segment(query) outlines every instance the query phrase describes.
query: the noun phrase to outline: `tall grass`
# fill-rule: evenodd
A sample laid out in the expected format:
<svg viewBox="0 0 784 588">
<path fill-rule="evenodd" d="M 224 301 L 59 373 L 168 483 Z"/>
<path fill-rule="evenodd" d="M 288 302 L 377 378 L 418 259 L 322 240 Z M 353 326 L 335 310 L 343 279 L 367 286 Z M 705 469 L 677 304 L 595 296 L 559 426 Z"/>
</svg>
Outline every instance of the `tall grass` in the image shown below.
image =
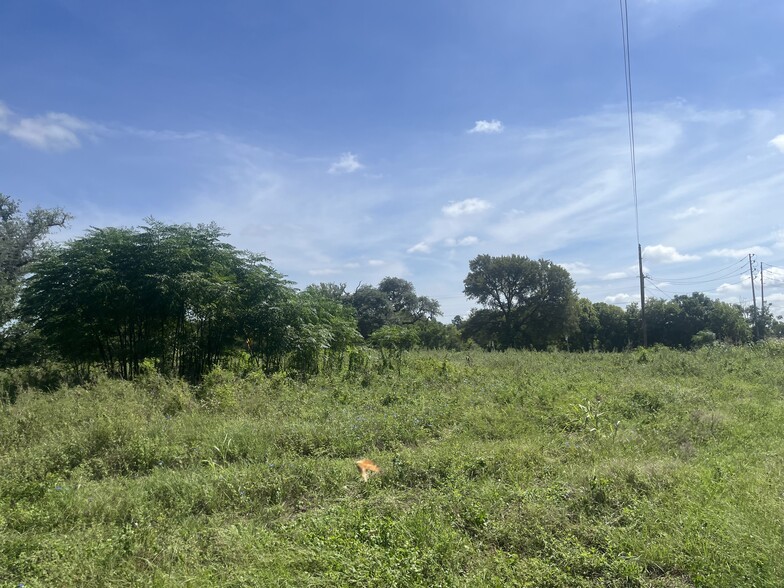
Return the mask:
<svg viewBox="0 0 784 588">
<path fill-rule="evenodd" d="M 784 347 L 771 344 L 744 348 L 711 347 L 688 353 L 659 349 L 627 354 L 505 353 L 416 353 L 406 356 L 399 372 L 372 369 L 347 377 L 324 377 L 307 382 L 216 372 L 198 389 L 151 375 L 134 384 L 107 380 L 52 392 L 20 391 L 15 404 L 0 407 L 0 586 L 262 586 L 783 586 L 784 578 Z M 384 471 L 363 484 L 352 463 L 361 457 L 372 458 Z"/>
</svg>

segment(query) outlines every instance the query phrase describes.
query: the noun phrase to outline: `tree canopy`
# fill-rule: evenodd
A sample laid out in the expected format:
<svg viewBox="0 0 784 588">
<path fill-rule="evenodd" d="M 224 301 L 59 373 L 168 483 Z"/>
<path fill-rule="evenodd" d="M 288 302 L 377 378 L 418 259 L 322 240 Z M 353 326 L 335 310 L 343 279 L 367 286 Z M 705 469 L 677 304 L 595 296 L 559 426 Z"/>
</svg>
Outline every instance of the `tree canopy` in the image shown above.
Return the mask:
<svg viewBox="0 0 784 588">
<path fill-rule="evenodd" d="M 501 348 L 522 347 L 545 348 L 549 345 L 558 343 L 577 330 L 577 295 L 574 283 L 566 269 L 548 260 L 542 259 L 535 261 L 524 256 L 514 255 L 495 257 L 487 255 L 480 255 L 469 262 L 469 272 L 464 281 L 464 293 L 470 299 L 474 299 L 487 308 L 485 312 L 475 312 L 469 318 L 467 328 L 476 332 L 482 332 Z"/>
<path fill-rule="evenodd" d="M 224 235 L 216 225 L 167 225 L 150 220 L 149 225 L 138 230 L 111 228 L 90 230 L 87 235 L 47 254 L 35 265 L 23 291 L 21 306 L 25 317 L 39 330 L 62 357 L 80 365 L 101 362 L 108 372 L 125 378 L 139 373 L 142 360 L 153 358 L 161 372 L 194 379 L 212 367 L 231 348 L 238 338 L 285 329 L 282 307 L 292 294 L 285 280 L 267 264 L 266 258 L 241 252 L 219 240 Z M 265 348 L 266 353 L 276 353 L 275 349 Z"/>
<path fill-rule="evenodd" d="M 0 328 L 14 317 L 14 311 L 22 277 L 41 252 L 46 237 L 52 228 L 65 226 L 70 216 L 60 208 L 50 209 L 36 208 L 22 215 L 19 202 L 6 195 L 0 194 Z"/>
</svg>

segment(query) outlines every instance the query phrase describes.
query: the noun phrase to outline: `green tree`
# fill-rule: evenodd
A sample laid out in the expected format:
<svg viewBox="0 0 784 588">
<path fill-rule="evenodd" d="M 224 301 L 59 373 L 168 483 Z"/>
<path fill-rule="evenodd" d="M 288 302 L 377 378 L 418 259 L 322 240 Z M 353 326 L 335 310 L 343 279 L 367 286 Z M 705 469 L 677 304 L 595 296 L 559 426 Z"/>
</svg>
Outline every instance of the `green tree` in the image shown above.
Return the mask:
<svg viewBox="0 0 784 588">
<path fill-rule="evenodd" d="M 733 343 L 742 343 L 750 340 L 752 336 L 751 326 L 748 322 L 741 307 L 710 298 L 701 292 L 688 295 L 678 295 L 669 300 L 652 298 L 646 301 L 646 320 L 648 328 L 648 340 L 650 344 L 661 344 L 673 347 L 691 348 L 696 341 L 702 341 L 704 337 L 694 339 L 695 335 L 703 331 L 708 331 L 714 334 L 717 340 Z"/>
<path fill-rule="evenodd" d="M 374 332 L 370 338 L 371 344 L 380 351 L 382 358 L 382 364 L 384 368 L 396 366 L 399 372 L 401 366 L 404 352 L 414 348 L 419 342 L 419 337 L 415 328 L 410 326 L 385 325 Z"/>
<path fill-rule="evenodd" d="M 569 345 L 570 349 L 587 351 L 597 348 L 599 344 L 598 334 L 600 327 L 600 323 L 598 314 L 592 302 L 585 298 L 580 298 L 577 303 L 578 325 L 578 330 L 569 340 Z"/>
<path fill-rule="evenodd" d="M 6 195 L 0 194 L 0 338 L 1 356 L 3 363 L 19 360 L 14 356 L 20 354 L 25 341 L 29 342 L 31 333 L 27 325 L 19 325 L 15 320 L 19 318 L 16 310 L 22 279 L 29 269 L 31 263 L 35 261 L 46 247 L 46 238 L 52 228 L 65 226 L 71 217 L 60 208 L 50 209 L 36 208 L 23 215 L 19 202 Z"/>
<path fill-rule="evenodd" d="M 358 330 L 355 316 L 351 308 L 344 305 L 321 288 L 310 286 L 296 296 L 297 310 L 290 326 L 292 348 L 291 367 L 303 374 L 313 374 L 325 371 L 338 371 L 342 368 L 345 355 L 361 343 L 362 338 Z"/>
<path fill-rule="evenodd" d="M 500 332 L 496 333 L 500 348 L 517 347 L 530 347 L 541 349 L 554 344 L 562 344 L 567 336 L 577 330 L 577 295 L 574 282 L 564 268 L 544 259 L 536 261 L 517 255 L 494 257 L 487 255 L 480 255 L 469 262 L 469 272 L 464 281 L 464 292 L 468 298 L 474 299 L 499 315 L 500 321 L 494 319 L 493 323 L 500 324 Z"/>
<path fill-rule="evenodd" d="M 418 296 L 412 283 L 401 278 L 393 277 L 386 277 L 379 284 L 378 288 L 386 297 L 390 304 L 394 323 L 403 325 L 415 323 L 422 320 L 432 320 L 441 315 L 440 304 L 436 300 L 423 296 Z"/>
<path fill-rule="evenodd" d="M 421 346 L 427 349 L 436 349 L 459 350 L 463 348 L 461 337 L 457 328 L 454 324 L 445 325 L 436 320 L 425 320 L 418 322 L 414 325 L 418 334 Z"/>
<path fill-rule="evenodd" d="M 369 285 L 360 285 L 349 298 L 350 303 L 355 310 L 358 323 L 359 330 L 362 336 L 367 339 L 373 332 L 390 323 L 393 315 L 393 308 L 387 296 L 377 288 Z"/>
<path fill-rule="evenodd" d="M 599 324 L 597 332 L 597 341 L 600 349 L 604 351 L 620 351 L 626 348 L 629 343 L 629 336 L 626 312 L 620 307 L 602 302 L 598 302 L 593 305 Z"/>
<path fill-rule="evenodd" d="M 243 340 L 243 336 L 269 324 L 269 314 L 275 315 L 275 304 L 285 299 L 288 287 L 283 278 L 268 266 L 265 258 L 241 252 L 220 240 L 225 234 L 216 225 L 167 225 L 150 220 L 148 226 L 137 229 L 92 229 L 87 235 L 51 252 L 31 267 L 32 273 L 23 290 L 21 306 L 28 320 L 37 327 L 51 346 L 76 366 L 85 368 L 99 362 L 108 373 L 125 378 L 137 375 L 144 359 L 153 359 L 161 372 L 196 380 L 214 366 Z"/>
</svg>

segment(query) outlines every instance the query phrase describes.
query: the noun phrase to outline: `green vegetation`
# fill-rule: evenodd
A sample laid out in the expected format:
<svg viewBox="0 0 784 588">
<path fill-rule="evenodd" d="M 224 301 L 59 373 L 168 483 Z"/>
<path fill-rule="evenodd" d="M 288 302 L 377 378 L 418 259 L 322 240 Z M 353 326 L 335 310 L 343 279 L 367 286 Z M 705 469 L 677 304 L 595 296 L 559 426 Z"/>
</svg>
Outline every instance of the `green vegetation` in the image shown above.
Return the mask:
<svg viewBox="0 0 784 588">
<path fill-rule="evenodd" d="M 303 381 L 276 374 L 215 369 L 197 387 L 163 377 L 148 365 L 133 382 L 104 379 L 51 392 L 19 390 L 15 403 L 0 406 L 0 586 L 500 586 L 562 587 L 597 586 L 689 587 L 781 586 L 784 564 L 784 346 L 772 343 L 737 348 L 710 345 L 688 353 L 663 348 L 618 354 L 506 352 L 403 352 L 390 370 L 368 349 L 338 369 Z M 366 456 L 384 471 L 363 484 L 352 461 Z"/>
<path fill-rule="evenodd" d="M 501 256 L 479 255 L 470 261 L 463 294 L 482 306 L 446 325 L 436 320 L 442 314 L 438 300 L 418 295 L 412 282 L 388 275 L 376 286 L 361 284 L 350 294 L 345 284 L 323 283 L 299 291 L 261 255 L 239 250 L 221 239 L 227 235 L 216 225 L 169 225 L 148 218 L 146 226 L 134 228 L 92 228 L 80 237 L 55 247 L 45 241 L 50 229 L 63 226 L 70 217 L 60 209 L 35 209 L 23 217 L 17 202 L 0 195 L 0 368 L 17 368 L 2 396 L 13 400 L 17 389 L 41 379 L 37 371 L 52 374 L 52 363 L 66 366 L 67 373 L 44 380 L 48 389 L 62 381 L 87 381 L 97 372 L 131 381 L 150 369 L 197 385 L 215 367 L 228 365 L 261 368 L 266 374 L 287 373 L 306 377 L 336 373 L 358 366 L 370 345 L 381 351 L 384 366 L 399 364 L 403 352 L 417 346 L 424 349 L 465 350 L 477 347 L 490 350 L 521 349 L 582 351 L 619 351 L 635 348 L 642 339 L 640 311 L 634 303 L 624 309 L 580 297 L 567 270 L 551 261 L 516 255 Z M 741 344 L 784 334 L 784 325 L 771 315 L 770 307 L 745 309 L 695 293 L 666 300 L 647 300 L 647 341 L 687 350 L 719 343 Z"/>
</svg>

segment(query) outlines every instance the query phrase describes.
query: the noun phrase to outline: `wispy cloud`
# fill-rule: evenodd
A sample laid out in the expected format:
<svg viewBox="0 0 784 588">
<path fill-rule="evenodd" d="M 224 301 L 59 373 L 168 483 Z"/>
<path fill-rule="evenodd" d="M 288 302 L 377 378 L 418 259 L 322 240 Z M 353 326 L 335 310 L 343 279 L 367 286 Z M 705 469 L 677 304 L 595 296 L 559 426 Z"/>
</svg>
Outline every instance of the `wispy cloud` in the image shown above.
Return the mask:
<svg viewBox="0 0 784 588">
<path fill-rule="evenodd" d="M 343 174 L 352 173 L 364 167 L 358 160 L 358 156 L 350 152 L 342 154 L 339 160 L 333 163 L 330 167 L 328 171 L 331 174 Z"/>
<path fill-rule="evenodd" d="M 475 122 L 474 126 L 467 133 L 492 134 L 497 134 L 503 132 L 504 128 L 502 122 L 494 119 L 492 120 L 480 120 Z"/>
<path fill-rule="evenodd" d="M 766 256 L 771 255 L 771 251 L 769 248 L 756 245 L 744 248 L 725 248 L 712 250 L 707 254 L 712 257 L 740 258 L 745 257 L 749 254 L 761 255 Z"/>
<path fill-rule="evenodd" d="M 560 263 L 559 265 L 565 269 L 569 272 L 571 276 L 587 276 L 592 274 L 592 272 L 589 265 L 585 263 L 581 262 L 575 262 L 571 263 Z"/>
<path fill-rule="evenodd" d="M 769 144 L 773 146 L 781 152 L 784 153 L 784 134 L 780 134 L 769 141 Z"/>
<path fill-rule="evenodd" d="M 451 247 L 458 246 L 462 247 L 474 245 L 480 242 L 479 241 L 478 237 L 470 235 L 459 239 L 452 238 L 448 238 L 444 240 L 444 244 Z"/>
<path fill-rule="evenodd" d="M 699 256 L 684 254 L 679 253 L 674 247 L 659 244 L 652 246 L 648 246 L 643 249 L 643 255 L 645 259 L 652 262 L 671 263 L 677 263 L 700 260 Z"/>
<path fill-rule="evenodd" d="M 430 245 L 423 241 L 418 243 L 415 245 L 407 249 L 407 253 L 428 253 L 433 249 Z"/>
<path fill-rule="evenodd" d="M 182 173 L 182 183 L 154 188 L 155 208 L 140 209 L 137 222 L 150 213 L 177 222 L 217 222 L 231 233 L 229 241 L 242 248 L 263 253 L 301 287 L 322 277 L 348 283 L 374 283 L 389 274 L 412 280 L 421 294 L 442 298 L 446 315 L 465 314 L 471 306 L 461 295 L 469 258 L 478 253 L 497 255 L 520 253 L 535 258 L 581 260 L 565 264 L 583 295 L 621 305 L 633 300 L 637 271 L 633 205 L 628 196 L 628 141 L 623 113 L 605 111 L 522 132 L 510 129 L 488 143 L 466 136 L 441 150 L 429 144 L 386 165 L 384 178 L 369 181 L 364 171 L 350 182 L 324 182 L 325 167 L 333 174 L 355 173 L 363 165 L 355 153 L 345 153 L 331 165 L 306 153 L 290 154 L 228 138 L 199 140 L 202 134 L 100 127 L 95 131 L 73 131 L 79 140 L 93 132 L 107 143 L 152 147 L 168 159 L 186 161 L 180 170 L 198 169 L 197 175 Z M 637 137 L 644 162 L 639 171 L 642 242 L 656 244 L 645 249 L 646 262 L 681 263 L 682 271 L 695 275 L 718 268 L 687 266 L 718 252 L 740 258 L 751 251 L 765 256 L 764 249 L 737 248 L 739 244 L 756 242 L 773 250 L 775 242 L 784 247 L 784 234 L 776 233 L 781 212 L 778 196 L 784 187 L 780 160 L 767 144 L 774 115 L 749 112 L 734 116 L 697 112 L 683 105 L 659 105 L 639 114 Z M 0 132 L 9 141 L 8 128 L 20 122 L 6 109 L 0 111 Z M 185 204 L 170 197 L 176 191 L 189 195 Z M 88 224 L 105 224 L 73 209 Z M 96 154 L 95 167 L 102 166 L 102 154 Z M 688 218 L 688 222 L 673 222 L 674 216 Z M 126 177 L 130 189 L 140 184 Z M 192 162 L 211 162 L 197 168 Z M 760 219 L 758 209 L 770 212 Z"/>
<path fill-rule="evenodd" d="M 457 217 L 465 215 L 474 214 L 490 209 L 492 206 L 489 202 L 478 198 L 470 198 L 458 202 L 452 203 L 442 208 L 442 212 L 449 217 Z"/>
<path fill-rule="evenodd" d="M 673 219 L 678 220 L 682 220 L 687 218 L 699 216 L 705 213 L 704 209 L 692 206 L 685 210 L 673 214 Z"/>
<path fill-rule="evenodd" d="M 0 103 L 0 132 L 4 133 L 27 146 L 46 151 L 63 151 L 77 148 L 81 146 L 81 140 L 94 129 L 95 125 L 65 113 L 50 112 L 40 116 L 25 118 L 16 116 L 5 104 Z"/>
</svg>

